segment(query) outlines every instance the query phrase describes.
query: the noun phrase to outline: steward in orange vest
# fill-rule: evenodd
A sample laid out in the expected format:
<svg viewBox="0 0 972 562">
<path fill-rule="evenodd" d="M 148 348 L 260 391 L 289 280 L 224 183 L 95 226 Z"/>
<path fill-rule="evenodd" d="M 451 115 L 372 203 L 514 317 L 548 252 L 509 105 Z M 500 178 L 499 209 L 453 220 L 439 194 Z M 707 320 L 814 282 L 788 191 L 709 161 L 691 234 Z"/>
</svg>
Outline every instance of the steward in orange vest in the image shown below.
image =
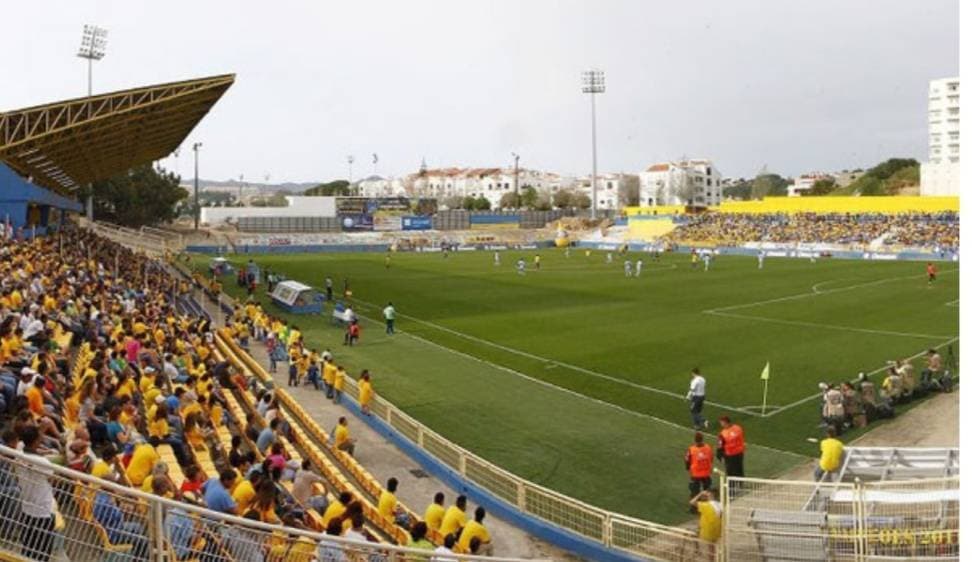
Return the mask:
<svg viewBox="0 0 972 562">
<path fill-rule="evenodd" d="M 696 432 L 693 445 L 688 448 L 685 458 L 685 464 L 690 476 L 689 488 L 691 497 L 693 498 L 698 495 L 700 491 L 709 490 L 711 486 L 711 476 L 713 464 L 713 451 L 710 445 L 705 443 L 702 432 Z"/>
<path fill-rule="evenodd" d="M 743 462 L 745 447 L 744 433 L 742 427 L 737 424 L 733 424 L 727 416 L 722 416 L 719 421 L 722 428 L 718 437 L 718 444 L 717 457 L 723 460 L 727 476 L 733 476 L 744 477 Z"/>
</svg>

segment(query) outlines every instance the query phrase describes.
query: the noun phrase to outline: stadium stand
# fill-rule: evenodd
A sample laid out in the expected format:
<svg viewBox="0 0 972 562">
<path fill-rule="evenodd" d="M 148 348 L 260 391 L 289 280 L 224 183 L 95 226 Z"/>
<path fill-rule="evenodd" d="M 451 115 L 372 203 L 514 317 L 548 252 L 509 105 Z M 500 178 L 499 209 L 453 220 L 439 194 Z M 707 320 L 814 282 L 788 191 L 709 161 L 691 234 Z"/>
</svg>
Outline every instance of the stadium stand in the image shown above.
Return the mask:
<svg viewBox="0 0 972 562">
<path fill-rule="evenodd" d="M 0 306 L 0 386 L 6 423 L 0 468 L 0 537 L 0 553 L 10 550 L 34 561 L 63 556 L 70 560 L 148 560 L 163 552 L 179 560 L 339 560 L 359 554 L 370 560 L 396 558 L 399 544 L 409 544 L 409 533 L 380 515 L 375 504 L 382 488 L 345 453 L 318 446 L 321 430 L 296 419 L 297 408 L 279 414 L 290 430 L 273 438 L 268 457 L 249 438 L 248 431 L 264 425 L 264 417 L 254 415 L 257 380 L 239 358 L 240 353 L 214 333 L 210 320 L 191 296 L 189 283 L 171 276 L 164 261 L 151 259 L 86 230 L 63 233 L 68 240 L 2 241 Z M 340 518 L 325 522 L 318 512 L 294 499 L 288 468 L 309 458 L 332 498 L 344 490 L 356 497 Z M 360 545 L 340 538 L 362 514 L 366 520 Z M 235 436 L 241 444 L 242 458 L 233 458 Z M 425 560 L 430 552 L 408 554 L 407 559 Z"/>
<path fill-rule="evenodd" d="M 957 248 L 959 241 L 959 215 L 955 212 L 878 214 L 810 213 L 727 213 L 719 212 L 699 214 L 667 236 L 671 241 L 686 244 L 697 243 L 736 246 L 750 242 L 789 243 L 825 243 L 856 246 L 866 246 L 876 242 L 886 246 L 897 245 L 923 249 L 940 248 Z"/>
</svg>

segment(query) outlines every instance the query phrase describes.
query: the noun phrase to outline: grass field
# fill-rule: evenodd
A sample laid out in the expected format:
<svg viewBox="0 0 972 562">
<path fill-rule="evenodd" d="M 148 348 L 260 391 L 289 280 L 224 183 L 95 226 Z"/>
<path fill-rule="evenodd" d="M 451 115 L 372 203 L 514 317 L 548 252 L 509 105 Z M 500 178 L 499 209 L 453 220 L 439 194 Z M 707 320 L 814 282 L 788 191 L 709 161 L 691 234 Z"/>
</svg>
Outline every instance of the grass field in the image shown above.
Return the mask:
<svg viewBox="0 0 972 562">
<path fill-rule="evenodd" d="M 349 278 L 357 312 L 364 317 L 361 344 L 351 349 L 341 346 L 342 331 L 320 316 L 292 317 L 311 346 L 330 348 L 351 373 L 370 368 L 378 393 L 450 439 L 521 476 L 602 507 L 661 522 L 677 522 L 686 519 L 687 479 L 681 458 L 693 435 L 685 395 L 691 367 L 699 366 L 708 381 L 706 416 L 713 422 L 723 412 L 742 422 L 747 434 L 746 475 L 773 476 L 818 453 L 806 438 L 820 436 L 817 382 L 846 380 L 861 372 L 877 372 L 887 360 L 912 356 L 927 348 L 958 341 L 958 264 L 941 264 L 938 284 L 927 287 L 923 263 L 772 259 L 759 271 L 754 258 L 721 257 L 708 272 L 692 268 L 687 255 L 666 254 L 658 264 L 647 260 L 641 278 L 625 278 L 619 258 L 606 265 L 604 254 L 545 250 L 540 271 L 530 268 L 524 277 L 513 271 L 518 252 L 502 252 L 502 266 L 494 266 L 491 252 L 440 254 L 395 254 L 387 270 L 383 254 L 253 255 L 258 264 L 319 288 L 330 274 L 337 293 Z M 379 308 L 391 299 L 399 313 L 397 336 L 385 336 Z M 767 415 L 759 415 L 763 389 L 759 376 L 767 360 L 772 365 Z M 231 295 L 241 294 L 229 276 L 224 284 Z M 197 256 L 197 267 L 209 261 Z M 239 266 L 246 258 L 230 259 Z"/>
</svg>

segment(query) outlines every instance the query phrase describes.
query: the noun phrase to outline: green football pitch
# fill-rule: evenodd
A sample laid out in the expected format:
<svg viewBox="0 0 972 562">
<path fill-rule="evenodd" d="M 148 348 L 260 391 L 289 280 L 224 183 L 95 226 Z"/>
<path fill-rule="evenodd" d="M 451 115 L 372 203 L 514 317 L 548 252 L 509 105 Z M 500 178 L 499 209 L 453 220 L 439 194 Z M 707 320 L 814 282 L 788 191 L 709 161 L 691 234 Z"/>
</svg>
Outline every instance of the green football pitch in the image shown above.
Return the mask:
<svg viewBox="0 0 972 562">
<path fill-rule="evenodd" d="M 654 521 L 673 523 L 686 519 L 687 477 L 682 459 L 693 435 L 686 397 L 690 368 L 698 366 L 707 379 L 706 417 L 713 423 L 708 436 L 713 444 L 717 417 L 725 414 L 742 423 L 747 435 L 746 473 L 770 478 L 818 454 L 808 437 L 820 437 L 818 382 L 848 380 L 865 371 L 880 381 L 886 360 L 916 356 L 931 346 L 958 350 L 958 263 L 941 263 L 939 280 L 929 287 L 922 263 L 769 258 L 760 271 L 755 258 L 718 257 L 709 271 L 693 268 L 687 255 L 667 254 L 655 263 L 643 255 L 645 265 L 641 277 L 625 277 L 621 255 L 608 265 L 605 253 L 574 249 L 569 257 L 553 249 L 541 251 L 541 269 L 533 269 L 533 252 L 501 251 L 501 266 L 494 265 L 492 252 L 393 254 L 387 269 L 383 253 L 237 255 L 229 260 L 239 267 L 251 256 L 258 265 L 319 288 L 329 274 L 338 294 L 348 279 L 355 309 L 363 318 L 361 343 L 353 348 L 342 347 L 342 329 L 331 325 L 329 317 L 281 315 L 301 328 L 309 347 L 329 348 L 352 375 L 367 367 L 374 375 L 377 392 L 444 436 L 520 476 L 599 506 Z M 397 335 L 385 336 L 380 309 L 390 300 L 398 311 Z M 768 361 L 771 367 L 766 413 L 761 413 L 763 386 L 760 375 Z M 525 276 L 515 272 L 514 261 L 522 255 L 529 263 Z M 232 296 L 243 294 L 228 276 L 223 285 Z M 209 259 L 198 255 L 193 264 L 204 268 Z M 280 313 L 261 296 L 269 312 Z"/>
</svg>

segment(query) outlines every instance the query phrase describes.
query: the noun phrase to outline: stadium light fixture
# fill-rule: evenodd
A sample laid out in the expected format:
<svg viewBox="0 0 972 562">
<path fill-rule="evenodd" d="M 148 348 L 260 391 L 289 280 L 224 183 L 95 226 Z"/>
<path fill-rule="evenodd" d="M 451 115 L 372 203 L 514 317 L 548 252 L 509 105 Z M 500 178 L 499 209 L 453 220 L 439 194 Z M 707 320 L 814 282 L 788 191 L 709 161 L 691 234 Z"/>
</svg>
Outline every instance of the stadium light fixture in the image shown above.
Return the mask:
<svg viewBox="0 0 972 562">
<path fill-rule="evenodd" d="M 83 31 L 81 44 L 77 54 L 79 58 L 87 59 L 88 63 L 88 96 L 92 96 L 92 71 L 93 61 L 102 59 L 106 53 L 108 30 L 94 25 L 85 25 Z"/>
<path fill-rule="evenodd" d="M 591 218 L 596 220 L 597 212 L 597 153 L 596 130 L 596 95 L 605 92 L 605 77 L 603 71 L 596 69 L 593 69 L 582 72 L 582 92 L 586 94 L 590 94 L 591 102 L 592 144 L 592 170 L 591 187 L 592 191 L 591 212 Z"/>
</svg>

